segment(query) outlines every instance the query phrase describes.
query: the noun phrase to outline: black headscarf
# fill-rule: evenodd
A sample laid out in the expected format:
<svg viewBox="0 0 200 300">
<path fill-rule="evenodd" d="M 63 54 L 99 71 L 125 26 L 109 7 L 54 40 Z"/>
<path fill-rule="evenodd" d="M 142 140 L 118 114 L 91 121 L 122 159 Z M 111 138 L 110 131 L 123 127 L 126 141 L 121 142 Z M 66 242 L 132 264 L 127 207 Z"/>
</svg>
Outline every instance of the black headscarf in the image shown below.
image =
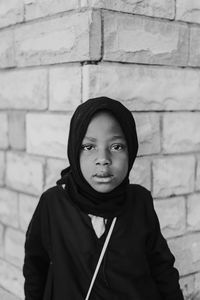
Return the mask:
<svg viewBox="0 0 200 300">
<path fill-rule="evenodd" d="M 83 211 L 88 214 L 91 214 L 107 218 L 113 217 L 119 215 L 123 209 L 125 203 L 127 186 L 129 183 L 129 174 L 137 154 L 138 147 L 138 143 L 136 131 L 135 122 L 131 113 L 127 108 L 118 101 L 105 97 L 99 97 L 97 98 L 90 99 L 78 106 L 71 119 L 68 143 L 68 155 L 70 166 L 61 172 L 61 178 L 56 184 L 66 184 L 66 191 L 71 200 Z M 94 115 L 100 111 L 107 111 L 111 113 L 119 123 L 124 134 L 128 148 L 128 171 L 125 178 L 121 184 L 113 190 L 107 193 L 101 193 L 94 190 L 85 179 L 82 174 L 80 167 L 80 153 L 81 145 L 89 124 Z"/>
</svg>

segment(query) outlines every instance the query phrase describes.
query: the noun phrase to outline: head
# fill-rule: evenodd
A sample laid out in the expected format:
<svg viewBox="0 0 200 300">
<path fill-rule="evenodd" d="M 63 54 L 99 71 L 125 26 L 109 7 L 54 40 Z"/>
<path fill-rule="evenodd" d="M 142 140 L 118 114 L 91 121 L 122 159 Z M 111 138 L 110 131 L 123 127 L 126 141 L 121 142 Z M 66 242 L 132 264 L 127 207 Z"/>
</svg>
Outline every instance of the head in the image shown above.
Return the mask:
<svg viewBox="0 0 200 300">
<path fill-rule="evenodd" d="M 125 178 L 128 172 L 128 151 L 126 139 L 119 123 L 111 113 L 105 110 L 98 112 L 92 117 L 82 142 L 80 154 L 80 168 L 84 178 L 92 188 L 98 192 L 105 193 L 111 191 L 121 184 Z"/>
<path fill-rule="evenodd" d="M 118 101 L 105 97 L 91 99 L 78 106 L 71 120 L 68 144 L 68 155 L 70 164 L 70 168 L 74 179 L 82 190 L 89 190 L 99 193 L 108 193 L 123 185 L 127 180 L 138 150 L 138 143 L 134 119 L 130 111 Z"/>
</svg>

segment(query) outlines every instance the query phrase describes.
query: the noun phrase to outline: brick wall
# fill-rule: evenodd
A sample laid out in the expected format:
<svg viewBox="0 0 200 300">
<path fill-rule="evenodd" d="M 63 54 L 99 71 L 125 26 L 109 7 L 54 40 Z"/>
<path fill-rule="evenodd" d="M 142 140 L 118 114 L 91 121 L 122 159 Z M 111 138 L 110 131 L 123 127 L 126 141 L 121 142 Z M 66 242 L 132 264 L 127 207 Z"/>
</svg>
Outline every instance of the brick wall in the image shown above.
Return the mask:
<svg viewBox="0 0 200 300">
<path fill-rule="evenodd" d="M 131 181 L 142 184 L 152 191 L 155 201 L 155 207 L 159 217 L 163 233 L 176 257 L 176 264 L 181 274 L 181 283 L 186 299 L 200 299 L 197 294 L 200 289 L 200 4 L 198 0 L 134 0 L 130 1 L 120 0 L 1 0 L 0 5 L 0 298 L 7 300 L 23 299 L 23 279 L 21 271 L 24 253 L 23 248 L 26 229 L 39 197 L 43 190 L 55 184 L 61 169 L 67 165 L 66 150 L 67 133 L 71 115 L 75 107 L 87 98 L 100 95 L 106 95 L 122 101 L 130 110 L 134 111 L 139 136 L 140 150 L 131 175 Z"/>
</svg>

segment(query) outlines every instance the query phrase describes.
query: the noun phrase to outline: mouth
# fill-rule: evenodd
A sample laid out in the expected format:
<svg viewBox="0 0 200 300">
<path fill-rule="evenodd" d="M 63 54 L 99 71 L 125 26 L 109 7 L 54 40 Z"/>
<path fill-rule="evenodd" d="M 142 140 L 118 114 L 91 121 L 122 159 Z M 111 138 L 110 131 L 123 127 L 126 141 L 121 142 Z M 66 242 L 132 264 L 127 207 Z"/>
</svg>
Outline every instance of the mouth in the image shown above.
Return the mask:
<svg viewBox="0 0 200 300">
<path fill-rule="evenodd" d="M 97 174 L 93 175 L 93 178 L 95 182 L 100 183 L 110 183 L 112 180 L 114 176 L 112 174 L 108 173 L 95 173 Z"/>
</svg>

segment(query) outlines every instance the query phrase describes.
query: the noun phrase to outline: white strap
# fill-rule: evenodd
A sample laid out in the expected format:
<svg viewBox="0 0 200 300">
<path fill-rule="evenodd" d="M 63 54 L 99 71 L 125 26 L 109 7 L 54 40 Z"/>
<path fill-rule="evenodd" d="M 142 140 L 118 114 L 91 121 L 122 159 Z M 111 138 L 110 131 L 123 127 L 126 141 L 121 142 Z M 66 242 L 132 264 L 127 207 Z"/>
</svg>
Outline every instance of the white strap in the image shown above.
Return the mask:
<svg viewBox="0 0 200 300">
<path fill-rule="evenodd" d="M 108 233 L 102 249 L 97 265 L 91 281 L 85 300 L 88 300 L 93 286 L 98 272 L 102 261 L 108 244 L 114 227 L 115 223 L 117 218 L 115 217 L 113 220 Z"/>
</svg>

